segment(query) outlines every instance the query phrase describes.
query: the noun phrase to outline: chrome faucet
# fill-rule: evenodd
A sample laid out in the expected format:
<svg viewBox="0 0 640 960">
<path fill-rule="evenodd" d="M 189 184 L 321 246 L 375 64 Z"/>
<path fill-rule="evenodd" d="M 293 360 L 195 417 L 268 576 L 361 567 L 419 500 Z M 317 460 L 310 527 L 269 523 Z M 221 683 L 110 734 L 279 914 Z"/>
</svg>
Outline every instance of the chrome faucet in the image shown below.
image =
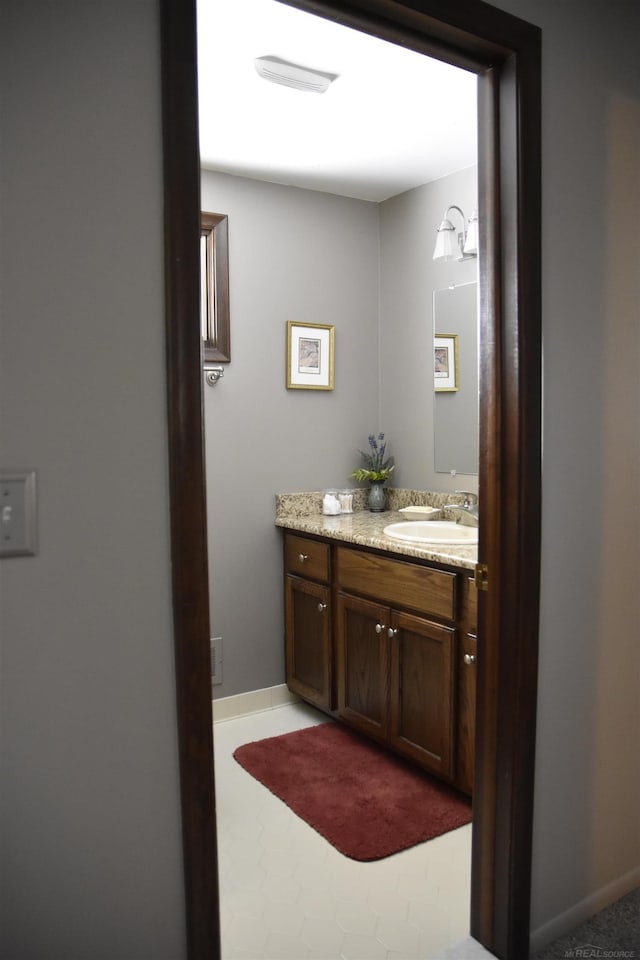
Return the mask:
<svg viewBox="0 0 640 960">
<path fill-rule="evenodd" d="M 454 491 L 464 497 L 463 503 L 453 503 L 445 505 L 445 510 L 449 510 L 454 516 L 455 522 L 464 525 L 475 527 L 479 527 L 479 513 L 478 498 L 476 494 L 465 491 Z"/>
</svg>

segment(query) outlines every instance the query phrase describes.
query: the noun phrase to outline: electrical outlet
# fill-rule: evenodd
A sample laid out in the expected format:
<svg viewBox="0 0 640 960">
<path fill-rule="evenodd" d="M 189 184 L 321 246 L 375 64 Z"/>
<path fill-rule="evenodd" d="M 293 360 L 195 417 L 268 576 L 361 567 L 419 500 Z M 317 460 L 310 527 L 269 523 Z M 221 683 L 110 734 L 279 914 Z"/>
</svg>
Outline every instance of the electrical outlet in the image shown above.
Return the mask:
<svg viewBox="0 0 640 960">
<path fill-rule="evenodd" d="M 210 639 L 211 659 L 211 679 L 212 685 L 218 685 L 222 684 L 222 637 L 216 637 Z"/>
<path fill-rule="evenodd" d="M 32 555 L 36 554 L 36 471 L 20 471 L 8 472 L 2 471 L 0 475 L 0 556 L 6 557 Z"/>
</svg>

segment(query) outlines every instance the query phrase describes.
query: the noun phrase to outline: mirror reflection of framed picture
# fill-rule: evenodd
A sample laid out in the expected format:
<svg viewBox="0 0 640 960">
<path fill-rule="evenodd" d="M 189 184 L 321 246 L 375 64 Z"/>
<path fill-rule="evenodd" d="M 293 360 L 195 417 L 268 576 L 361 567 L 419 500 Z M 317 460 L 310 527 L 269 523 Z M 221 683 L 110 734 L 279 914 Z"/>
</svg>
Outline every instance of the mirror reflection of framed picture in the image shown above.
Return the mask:
<svg viewBox="0 0 640 960">
<path fill-rule="evenodd" d="M 452 335 L 436 334 L 434 338 L 434 388 L 436 392 L 453 392 L 458 390 L 459 386 L 458 353 L 458 335 Z"/>
<path fill-rule="evenodd" d="M 334 325 L 302 324 L 292 321 L 287 321 L 287 389 L 301 389 L 334 390 Z"/>
</svg>

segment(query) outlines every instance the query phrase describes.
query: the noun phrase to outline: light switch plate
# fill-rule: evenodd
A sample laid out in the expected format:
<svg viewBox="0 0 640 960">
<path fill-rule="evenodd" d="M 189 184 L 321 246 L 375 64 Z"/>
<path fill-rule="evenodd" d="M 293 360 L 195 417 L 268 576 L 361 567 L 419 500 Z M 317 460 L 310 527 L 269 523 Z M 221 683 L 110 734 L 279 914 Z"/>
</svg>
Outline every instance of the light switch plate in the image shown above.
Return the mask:
<svg viewBox="0 0 640 960">
<path fill-rule="evenodd" d="M 36 555 L 36 471 L 17 471 L 0 471 L 0 557 Z"/>
</svg>

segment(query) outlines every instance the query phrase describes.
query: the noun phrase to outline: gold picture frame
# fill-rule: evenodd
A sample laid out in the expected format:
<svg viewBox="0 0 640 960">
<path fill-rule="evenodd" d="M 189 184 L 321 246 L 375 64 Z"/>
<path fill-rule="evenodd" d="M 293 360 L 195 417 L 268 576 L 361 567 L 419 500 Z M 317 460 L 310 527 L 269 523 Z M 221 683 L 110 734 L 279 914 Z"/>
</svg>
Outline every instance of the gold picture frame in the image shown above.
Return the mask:
<svg viewBox="0 0 640 960">
<path fill-rule="evenodd" d="M 434 388 L 436 392 L 456 392 L 459 388 L 458 334 L 436 334 L 434 338 Z"/>
<path fill-rule="evenodd" d="M 286 388 L 291 389 L 334 390 L 334 326 L 314 323 L 300 323 L 293 321 L 287 321 Z"/>
</svg>

